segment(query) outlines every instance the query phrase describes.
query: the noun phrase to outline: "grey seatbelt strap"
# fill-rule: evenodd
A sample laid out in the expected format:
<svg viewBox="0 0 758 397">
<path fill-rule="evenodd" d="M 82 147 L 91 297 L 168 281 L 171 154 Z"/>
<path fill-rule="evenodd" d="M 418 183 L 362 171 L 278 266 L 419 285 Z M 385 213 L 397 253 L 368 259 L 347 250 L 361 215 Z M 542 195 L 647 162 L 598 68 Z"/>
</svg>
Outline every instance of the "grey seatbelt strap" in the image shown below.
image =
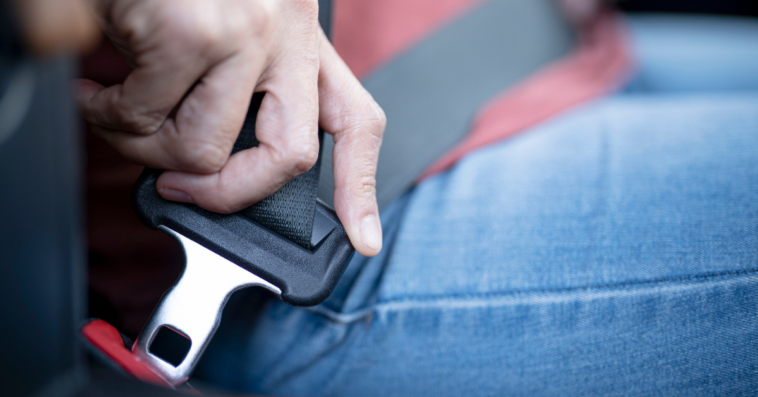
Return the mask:
<svg viewBox="0 0 758 397">
<path fill-rule="evenodd" d="M 425 169 L 463 138 L 478 109 L 487 101 L 537 70 L 564 55 L 571 49 L 575 40 L 572 30 L 554 0 L 490 0 L 457 19 L 364 79 L 363 84 L 386 113 L 387 123 L 377 171 L 377 197 L 380 208 L 408 189 Z M 322 167 L 318 197 L 333 206 L 334 181 L 332 167 Z M 331 165 L 333 142 L 331 135 L 324 138 L 323 162 Z"/>
</svg>

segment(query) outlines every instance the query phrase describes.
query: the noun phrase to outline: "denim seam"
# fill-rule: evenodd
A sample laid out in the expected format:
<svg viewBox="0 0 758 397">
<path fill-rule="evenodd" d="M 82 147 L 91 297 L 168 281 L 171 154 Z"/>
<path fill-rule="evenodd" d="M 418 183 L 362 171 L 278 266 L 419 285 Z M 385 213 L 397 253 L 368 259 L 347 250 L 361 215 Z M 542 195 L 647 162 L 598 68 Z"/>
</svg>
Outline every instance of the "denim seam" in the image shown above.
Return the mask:
<svg viewBox="0 0 758 397">
<path fill-rule="evenodd" d="M 395 297 L 385 300 L 379 300 L 376 304 L 396 303 L 414 301 L 420 302 L 439 299 L 442 297 L 456 299 L 479 298 L 534 294 L 549 294 L 580 291 L 587 291 L 603 289 L 623 289 L 628 287 L 685 282 L 690 281 L 707 281 L 713 279 L 752 274 L 758 274 L 758 269 L 745 270 L 716 273 L 709 273 L 683 277 L 648 280 L 632 281 L 621 283 L 592 286 L 572 287 L 550 289 L 518 290 L 480 293 L 466 294 L 432 295 L 415 297 Z"/>
<path fill-rule="evenodd" d="M 346 313 L 338 313 L 320 306 L 305 309 L 314 314 L 320 315 L 335 323 L 342 324 L 348 324 L 365 319 L 377 312 L 387 309 L 394 305 L 406 303 L 421 303 L 463 301 L 472 301 L 478 299 L 490 299 L 508 297 L 523 297 L 578 292 L 622 290 L 631 289 L 628 287 L 654 286 L 656 285 L 685 283 L 690 281 L 701 282 L 714 281 L 719 279 L 728 280 L 736 276 L 757 275 L 758 269 L 745 270 L 696 275 L 692 276 L 620 283 L 594 286 L 533 290 L 509 291 L 467 294 L 439 295 L 431 295 L 420 297 L 404 297 L 381 300 L 367 307 Z"/>
</svg>

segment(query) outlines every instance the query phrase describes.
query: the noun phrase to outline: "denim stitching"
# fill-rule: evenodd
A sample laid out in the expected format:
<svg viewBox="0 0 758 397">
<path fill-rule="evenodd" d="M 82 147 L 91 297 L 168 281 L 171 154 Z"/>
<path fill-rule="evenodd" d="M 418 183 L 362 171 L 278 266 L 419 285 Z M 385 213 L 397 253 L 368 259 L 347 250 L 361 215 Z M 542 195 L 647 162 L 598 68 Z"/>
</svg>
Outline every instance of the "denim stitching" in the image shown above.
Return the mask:
<svg viewBox="0 0 758 397">
<path fill-rule="evenodd" d="M 470 301 L 480 299 L 489 299 L 507 297 L 524 297 L 575 292 L 622 290 L 632 287 L 679 283 L 691 281 L 702 282 L 723 279 L 727 280 L 733 277 L 758 274 L 758 269 L 749 269 L 751 270 L 734 271 L 655 280 L 639 281 L 593 286 L 535 290 L 528 290 L 471 294 L 439 295 L 433 295 L 421 297 L 404 297 L 378 301 L 370 306 L 347 313 L 335 312 L 320 306 L 313 307 L 304 309 L 314 314 L 322 316 L 335 323 L 344 325 L 363 320 L 377 312 L 385 309 L 390 310 L 393 305 L 408 303 L 421 303 L 462 301 Z"/>
<path fill-rule="evenodd" d="M 535 294 L 549 294 L 580 291 L 587 291 L 603 289 L 622 289 L 626 287 L 630 287 L 650 285 L 691 281 L 705 281 L 718 278 L 725 278 L 731 276 L 736 276 L 754 274 L 758 274 L 758 269 L 733 271 L 718 273 L 709 273 L 698 275 L 674 278 L 667 278 L 655 280 L 644 280 L 594 286 L 573 287 L 550 289 L 520 290 L 467 294 L 437 295 L 432 295 L 421 297 L 397 297 L 378 301 L 377 304 L 417 301 L 421 302 L 432 300 L 438 300 L 440 297 L 458 299 L 498 297 L 505 296 Z"/>
</svg>

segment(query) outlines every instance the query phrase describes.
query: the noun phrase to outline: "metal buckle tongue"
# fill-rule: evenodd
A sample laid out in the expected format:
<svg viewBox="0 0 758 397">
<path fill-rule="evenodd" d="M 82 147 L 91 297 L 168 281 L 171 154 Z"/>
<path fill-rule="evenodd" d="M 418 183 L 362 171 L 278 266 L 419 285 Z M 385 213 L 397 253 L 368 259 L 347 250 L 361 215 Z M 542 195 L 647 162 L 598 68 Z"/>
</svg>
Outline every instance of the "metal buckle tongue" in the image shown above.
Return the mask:
<svg viewBox="0 0 758 397">
<path fill-rule="evenodd" d="M 181 245 L 185 254 L 186 266 L 180 278 L 172 288 L 166 292 L 133 346 L 133 353 L 170 384 L 176 387 L 187 380 L 197 364 L 219 325 L 223 308 L 232 293 L 244 287 L 261 286 L 281 296 L 279 288 L 224 258 L 168 227 L 160 226 L 159 228 L 175 238 Z"/>
</svg>

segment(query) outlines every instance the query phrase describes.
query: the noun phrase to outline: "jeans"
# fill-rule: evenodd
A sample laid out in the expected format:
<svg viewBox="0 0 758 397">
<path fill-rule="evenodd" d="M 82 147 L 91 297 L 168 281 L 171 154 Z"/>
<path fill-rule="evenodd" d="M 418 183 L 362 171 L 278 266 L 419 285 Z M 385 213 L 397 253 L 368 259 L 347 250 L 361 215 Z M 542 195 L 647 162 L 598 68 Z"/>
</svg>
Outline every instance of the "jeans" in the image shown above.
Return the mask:
<svg viewBox="0 0 758 397">
<path fill-rule="evenodd" d="M 630 35 L 638 60 L 638 73 L 620 94 L 577 108 L 516 137 L 471 153 L 448 172 L 429 178 L 382 211 L 386 247 L 374 258 L 355 257 L 333 296 L 316 308 L 296 308 L 249 290 L 235 295 L 227 308 L 222 325 L 197 371 L 199 378 L 241 392 L 281 395 L 357 396 L 754 395 L 758 389 L 758 22 L 721 18 L 651 16 L 630 18 Z"/>
</svg>

